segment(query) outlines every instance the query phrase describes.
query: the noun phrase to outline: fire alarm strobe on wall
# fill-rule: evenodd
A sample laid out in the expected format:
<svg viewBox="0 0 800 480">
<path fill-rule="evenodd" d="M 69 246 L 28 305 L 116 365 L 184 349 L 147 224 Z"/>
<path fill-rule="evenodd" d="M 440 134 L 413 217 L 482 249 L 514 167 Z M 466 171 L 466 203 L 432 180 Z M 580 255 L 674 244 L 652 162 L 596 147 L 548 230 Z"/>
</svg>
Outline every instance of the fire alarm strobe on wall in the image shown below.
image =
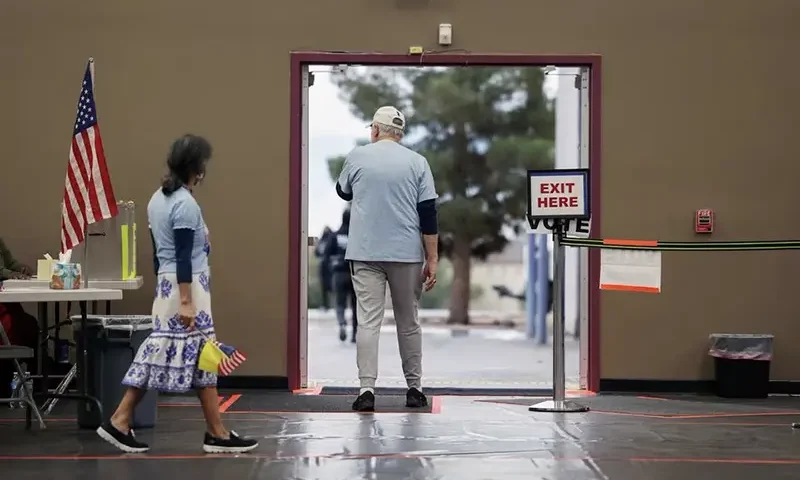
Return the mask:
<svg viewBox="0 0 800 480">
<path fill-rule="evenodd" d="M 447 23 L 439 24 L 438 33 L 438 41 L 439 45 L 444 46 L 450 46 L 453 41 L 453 31 L 452 24 Z"/>
<path fill-rule="evenodd" d="M 696 211 L 695 224 L 695 232 L 699 234 L 704 233 L 712 233 L 714 226 L 714 215 L 713 210 L 709 209 L 701 209 Z"/>
</svg>

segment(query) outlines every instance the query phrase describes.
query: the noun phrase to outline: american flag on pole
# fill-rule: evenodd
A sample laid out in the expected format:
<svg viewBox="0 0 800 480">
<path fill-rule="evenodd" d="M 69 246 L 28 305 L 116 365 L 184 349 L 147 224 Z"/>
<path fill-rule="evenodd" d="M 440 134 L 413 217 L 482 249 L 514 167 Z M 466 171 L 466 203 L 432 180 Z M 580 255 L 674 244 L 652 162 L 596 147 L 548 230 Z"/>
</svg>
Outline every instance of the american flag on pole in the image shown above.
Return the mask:
<svg viewBox="0 0 800 480">
<path fill-rule="evenodd" d="M 110 179 L 98 124 L 94 96 L 93 73 L 93 60 L 89 59 L 85 72 L 74 126 L 62 204 L 61 227 L 61 251 L 65 252 L 73 248 L 84 240 L 87 226 L 104 219 L 112 218 L 118 214 L 118 209 Z"/>
<path fill-rule="evenodd" d="M 225 354 L 218 368 L 219 369 L 218 373 L 220 376 L 224 376 L 228 375 L 246 360 L 246 356 L 233 347 L 221 343 L 214 340 L 211 341 Z"/>
</svg>

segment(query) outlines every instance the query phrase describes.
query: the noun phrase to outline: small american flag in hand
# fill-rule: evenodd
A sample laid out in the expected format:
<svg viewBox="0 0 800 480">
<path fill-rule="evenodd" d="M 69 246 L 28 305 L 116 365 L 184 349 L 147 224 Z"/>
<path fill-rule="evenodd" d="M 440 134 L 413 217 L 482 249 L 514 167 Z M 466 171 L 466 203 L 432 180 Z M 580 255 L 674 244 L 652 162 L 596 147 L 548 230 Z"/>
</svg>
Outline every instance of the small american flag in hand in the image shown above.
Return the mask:
<svg viewBox="0 0 800 480">
<path fill-rule="evenodd" d="M 214 340 L 211 341 L 223 352 L 225 356 L 220 363 L 218 375 L 222 376 L 226 376 L 233 372 L 234 370 L 246 360 L 246 356 L 233 347 L 221 343 Z"/>
</svg>

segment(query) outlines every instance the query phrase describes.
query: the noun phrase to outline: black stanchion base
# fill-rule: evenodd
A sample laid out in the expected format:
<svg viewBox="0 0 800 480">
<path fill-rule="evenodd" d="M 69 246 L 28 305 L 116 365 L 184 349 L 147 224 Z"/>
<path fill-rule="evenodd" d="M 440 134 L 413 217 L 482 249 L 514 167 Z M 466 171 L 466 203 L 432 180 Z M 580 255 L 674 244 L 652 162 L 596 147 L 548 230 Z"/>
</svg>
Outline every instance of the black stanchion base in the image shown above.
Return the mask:
<svg viewBox="0 0 800 480">
<path fill-rule="evenodd" d="M 548 412 L 561 413 L 584 412 L 589 411 L 589 407 L 569 400 L 548 400 L 530 406 L 528 409 L 533 412 Z"/>
</svg>

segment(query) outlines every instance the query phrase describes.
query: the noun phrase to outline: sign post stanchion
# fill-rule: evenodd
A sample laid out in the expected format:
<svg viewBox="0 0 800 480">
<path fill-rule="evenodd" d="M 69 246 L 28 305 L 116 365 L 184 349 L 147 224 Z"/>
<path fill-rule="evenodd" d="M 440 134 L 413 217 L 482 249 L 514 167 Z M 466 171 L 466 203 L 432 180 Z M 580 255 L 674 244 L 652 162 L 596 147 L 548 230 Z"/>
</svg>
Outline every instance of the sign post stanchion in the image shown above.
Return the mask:
<svg viewBox="0 0 800 480">
<path fill-rule="evenodd" d="M 585 412 L 589 410 L 587 406 L 566 399 L 565 356 L 564 278 L 565 274 L 565 254 L 562 240 L 566 232 L 566 220 L 588 219 L 590 215 L 589 207 L 588 170 L 584 169 L 571 170 L 529 171 L 528 188 L 528 218 L 532 229 L 535 219 L 545 219 L 553 221 L 553 254 L 554 258 L 553 281 L 553 398 L 530 406 L 528 411 L 541 412 Z"/>
</svg>

